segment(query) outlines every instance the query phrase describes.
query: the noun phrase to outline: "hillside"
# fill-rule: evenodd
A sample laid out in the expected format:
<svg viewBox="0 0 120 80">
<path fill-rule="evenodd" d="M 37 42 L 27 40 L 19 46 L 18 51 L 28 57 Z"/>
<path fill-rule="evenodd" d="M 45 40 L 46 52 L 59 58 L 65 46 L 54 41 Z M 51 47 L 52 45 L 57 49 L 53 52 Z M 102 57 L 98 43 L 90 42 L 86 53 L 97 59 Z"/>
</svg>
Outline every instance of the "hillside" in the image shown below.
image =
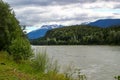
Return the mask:
<svg viewBox="0 0 120 80">
<path fill-rule="evenodd" d="M 45 36 L 47 31 L 57 28 L 60 28 L 65 26 L 59 25 L 54 24 L 52 25 L 44 25 L 40 28 L 36 30 L 29 32 L 27 35 L 29 39 L 37 39 Z M 84 25 L 88 25 L 93 26 L 104 28 L 117 25 L 120 25 L 120 19 L 102 19 L 92 22 L 88 23 L 87 21 L 87 23 L 83 23 Z"/>
<path fill-rule="evenodd" d="M 95 27 L 84 25 L 78 25 L 74 26 L 70 26 L 62 28 L 55 29 L 51 30 L 46 33 L 45 37 L 34 40 L 31 40 L 31 44 L 38 45 L 83 45 L 94 44 L 101 45 L 105 44 L 120 45 L 120 26 L 115 26 L 107 28 L 103 28 Z"/>
<path fill-rule="evenodd" d="M 101 20 L 96 20 L 98 21 L 88 23 L 87 25 L 96 26 L 103 28 L 110 27 L 111 26 L 120 25 L 120 19 L 99 19 Z"/>
</svg>

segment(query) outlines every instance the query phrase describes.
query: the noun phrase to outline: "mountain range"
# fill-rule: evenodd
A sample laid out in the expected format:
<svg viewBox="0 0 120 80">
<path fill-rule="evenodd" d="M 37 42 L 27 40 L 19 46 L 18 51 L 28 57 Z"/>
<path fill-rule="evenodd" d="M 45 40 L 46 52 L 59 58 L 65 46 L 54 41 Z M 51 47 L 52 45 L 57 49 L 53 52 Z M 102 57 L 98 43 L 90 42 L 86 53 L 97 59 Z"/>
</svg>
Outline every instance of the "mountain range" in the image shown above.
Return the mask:
<svg viewBox="0 0 120 80">
<path fill-rule="evenodd" d="M 36 30 L 32 31 L 27 34 L 29 40 L 30 39 L 35 39 L 39 38 L 44 37 L 44 36 L 48 30 L 51 30 L 57 28 L 61 28 L 65 26 L 55 24 L 53 25 L 44 25 L 40 28 Z M 120 25 L 120 19 L 99 19 L 101 20 L 97 20 L 97 21 L 84 24 L 84 25 L 88 25 L 93 26 L 104 28 L 116 25 Z"/>
<path fill-rule="evenodd" d="M 101 20 L 96 20 L 98 21 L 88 23 L 87 25 L 95 26 L 99 27 L 104 28 L 117 25 L 120 25 L 120 19 L 99 19 Z"/>
<path fill-rule="evenodd" d="M 44 25 L 40 28 L 36 30 L 32 31 L 27 34 L 29 40 L 30 39 L 36 39 L 44 36 L 48 30 L 55 29 L 56 28 L 60 28 L 64 26 L 55 24 L 53 25 Z"/>
</svg>

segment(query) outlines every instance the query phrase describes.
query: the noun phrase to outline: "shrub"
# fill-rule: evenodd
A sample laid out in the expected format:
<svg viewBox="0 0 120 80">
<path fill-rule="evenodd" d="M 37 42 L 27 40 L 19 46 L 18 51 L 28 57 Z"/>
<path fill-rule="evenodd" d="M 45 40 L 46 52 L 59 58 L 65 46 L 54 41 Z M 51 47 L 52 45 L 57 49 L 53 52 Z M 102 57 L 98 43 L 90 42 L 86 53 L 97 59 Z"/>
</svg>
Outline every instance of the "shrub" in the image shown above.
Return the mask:
<svg viewBox="0 0 120 80">
<path fill-rule="evenodd" d="M 11 51 L 11 55 L 12 55 L 14 60 L 18 62 L 21 60 L 26 60 L 32 55 L 32 51 L 29 43 L 26 39 L 20 38 L 16 38 L 16 39 L 12 41 L 12 44 L 9 48 L 10 53 Z"/>
</svg>

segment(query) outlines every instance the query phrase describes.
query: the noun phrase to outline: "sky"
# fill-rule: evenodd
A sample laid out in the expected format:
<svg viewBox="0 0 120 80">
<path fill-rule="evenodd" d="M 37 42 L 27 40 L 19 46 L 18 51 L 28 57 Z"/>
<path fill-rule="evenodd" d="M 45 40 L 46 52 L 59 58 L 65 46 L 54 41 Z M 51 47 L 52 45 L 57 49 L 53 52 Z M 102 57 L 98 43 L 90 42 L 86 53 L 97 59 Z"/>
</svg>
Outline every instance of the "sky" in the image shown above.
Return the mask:
<svg viewBox="0 0 120 80">
<path fill-rule="evenodd" d="M 16 17 L 19 21 L 21 25 L 25 25 L 32 28 L 27 28 L 31 30 L 36 28 L 41 27 L 41 25 L 57 24 L 66 25 L 74 25 L 83 23 L 97 21 L 95 20 L 102 19 L 120 19 L 120 0 L 2 0 L 8 3 L 14 11 L 16 15 Z"/>
</svg>

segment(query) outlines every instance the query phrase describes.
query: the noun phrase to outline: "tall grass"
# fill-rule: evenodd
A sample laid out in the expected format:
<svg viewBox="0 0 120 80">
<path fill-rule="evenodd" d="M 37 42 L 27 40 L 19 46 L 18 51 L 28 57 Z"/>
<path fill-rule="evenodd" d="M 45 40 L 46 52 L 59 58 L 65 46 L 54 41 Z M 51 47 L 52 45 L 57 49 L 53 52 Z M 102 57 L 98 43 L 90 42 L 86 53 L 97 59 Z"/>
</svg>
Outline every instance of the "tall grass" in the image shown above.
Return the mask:
<svg viewBox="0 0 120 80">
<path fill-rule="evenodd" d="M 59 72 L 59 68 L 60 68 L 56 60 L 53 60 L 53 58 L 49 58 L 46 52 L 46 48 L 45 50 L 40 51 L 34 55 L 34 56 L 31 61 L 32 61 L 32 65 L 34 69 L 35 67 L 35 70 L 41 72 L 42 73 L 55 72 L 55 73 Z"/>
<path fill-rule="evenodd" d="M 45 72 L 45 70 L 46 70 L 49 59 L 46 53 L 39 53 L 41 52 L 37 53 L 37 55 L 35 55 L 33 60 L 32 61 L 32 65 L 37 71 L 41 72 Z"/>
</svg>

